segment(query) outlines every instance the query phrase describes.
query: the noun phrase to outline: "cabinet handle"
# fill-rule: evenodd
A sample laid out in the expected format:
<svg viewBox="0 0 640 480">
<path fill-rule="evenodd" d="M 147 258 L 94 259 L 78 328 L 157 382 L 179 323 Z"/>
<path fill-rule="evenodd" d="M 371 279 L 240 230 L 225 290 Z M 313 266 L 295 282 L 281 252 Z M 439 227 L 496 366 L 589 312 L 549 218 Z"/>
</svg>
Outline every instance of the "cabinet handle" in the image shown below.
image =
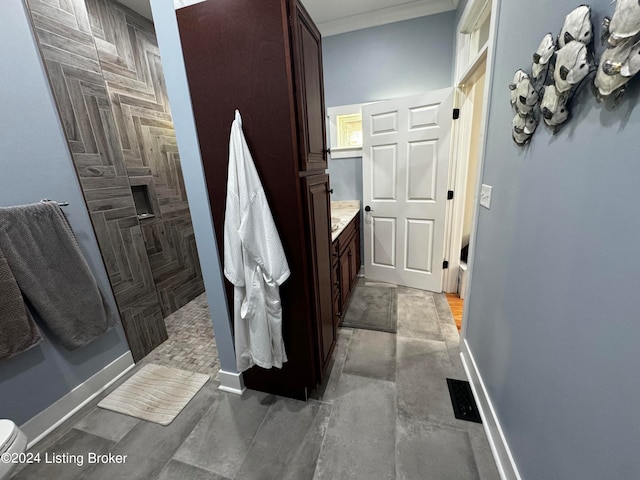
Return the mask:
<svg viewBox="0 0 640 480">
<path fill-rule="evenodd" d="M 331 189 L 327 191 L 329 192 L 327 193 L 333 194 L 334 190 L 333 189 Z"/>
<path fill-rule="evenodd" d="M 373 211 L 373 209 L 369 206 L 365 206 L 364 210 L 367 212 Z"/>
<path fill-rule="evenodd" d="M 325 153 L 329 154 L 330 156 L 331 152 L 331 150 L 332 149 L 329 148 L 325 149 Z"/>
</svg>

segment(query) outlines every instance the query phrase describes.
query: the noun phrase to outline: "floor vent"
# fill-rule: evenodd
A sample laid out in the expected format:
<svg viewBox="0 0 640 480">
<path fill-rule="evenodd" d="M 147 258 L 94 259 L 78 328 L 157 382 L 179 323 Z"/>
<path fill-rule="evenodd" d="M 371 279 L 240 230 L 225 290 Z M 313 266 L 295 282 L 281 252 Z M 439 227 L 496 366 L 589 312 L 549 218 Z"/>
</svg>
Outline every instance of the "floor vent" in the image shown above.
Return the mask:
<svg viewBox="0 0 640 480">
<path fill-rule="evenodd" d="M 469 382 L 447 378 L 447 383 L 455 417 L 455 418 L 478 423 L 483 423 L 479 413 Z"/>
</svg>

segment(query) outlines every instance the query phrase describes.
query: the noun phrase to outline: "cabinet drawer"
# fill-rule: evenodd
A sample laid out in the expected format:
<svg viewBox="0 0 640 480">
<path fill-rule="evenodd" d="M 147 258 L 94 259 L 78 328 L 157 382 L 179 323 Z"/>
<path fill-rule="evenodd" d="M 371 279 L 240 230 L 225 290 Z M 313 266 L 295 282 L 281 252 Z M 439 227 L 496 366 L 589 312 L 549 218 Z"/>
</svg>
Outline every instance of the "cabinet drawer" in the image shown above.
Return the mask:
<svg viewBox="0 0 640 480">
<path fill-rule="evenodd" d="M 348 247 L 350 242 L 356 231 L 355 222 L 352 220 L 345 228 L 341 233 L 337 239 L 339 247 L 339 253 L 341 254 Z"/>
</svg>

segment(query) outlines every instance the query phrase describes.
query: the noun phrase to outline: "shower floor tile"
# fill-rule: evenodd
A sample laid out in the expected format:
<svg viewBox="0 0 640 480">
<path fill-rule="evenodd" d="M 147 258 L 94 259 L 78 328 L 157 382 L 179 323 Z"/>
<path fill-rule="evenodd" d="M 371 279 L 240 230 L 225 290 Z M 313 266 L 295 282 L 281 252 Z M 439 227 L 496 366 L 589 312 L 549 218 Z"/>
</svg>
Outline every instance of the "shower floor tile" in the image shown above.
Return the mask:
<svg viewBox="0 0 640 480">
<path fill-rule="evenodd" d="M 214 376 L 216 375 L 219 369 L 219 360 L 206 294 L 204 293 L 164 319 L 169 338 L 145 357 L 141 363 L 143 365 L 151 363 Z"/>
</svg>

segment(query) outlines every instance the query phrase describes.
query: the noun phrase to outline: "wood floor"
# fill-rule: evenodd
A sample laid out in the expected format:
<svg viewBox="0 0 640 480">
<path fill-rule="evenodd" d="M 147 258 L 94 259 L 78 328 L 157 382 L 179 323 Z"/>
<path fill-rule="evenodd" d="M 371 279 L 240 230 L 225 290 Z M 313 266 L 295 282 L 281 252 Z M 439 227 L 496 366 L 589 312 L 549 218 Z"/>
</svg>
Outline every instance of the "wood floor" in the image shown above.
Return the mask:
<svg viewBox="0 0 640 480">
<path fill-rule="evenodd" d="M 459 331 L 461 330 L 463 312 L 464 300 L 460 299 L 459 295 L 456 293 L 447 293 L 446 296 L 456 325 Z"/>
</svg>

